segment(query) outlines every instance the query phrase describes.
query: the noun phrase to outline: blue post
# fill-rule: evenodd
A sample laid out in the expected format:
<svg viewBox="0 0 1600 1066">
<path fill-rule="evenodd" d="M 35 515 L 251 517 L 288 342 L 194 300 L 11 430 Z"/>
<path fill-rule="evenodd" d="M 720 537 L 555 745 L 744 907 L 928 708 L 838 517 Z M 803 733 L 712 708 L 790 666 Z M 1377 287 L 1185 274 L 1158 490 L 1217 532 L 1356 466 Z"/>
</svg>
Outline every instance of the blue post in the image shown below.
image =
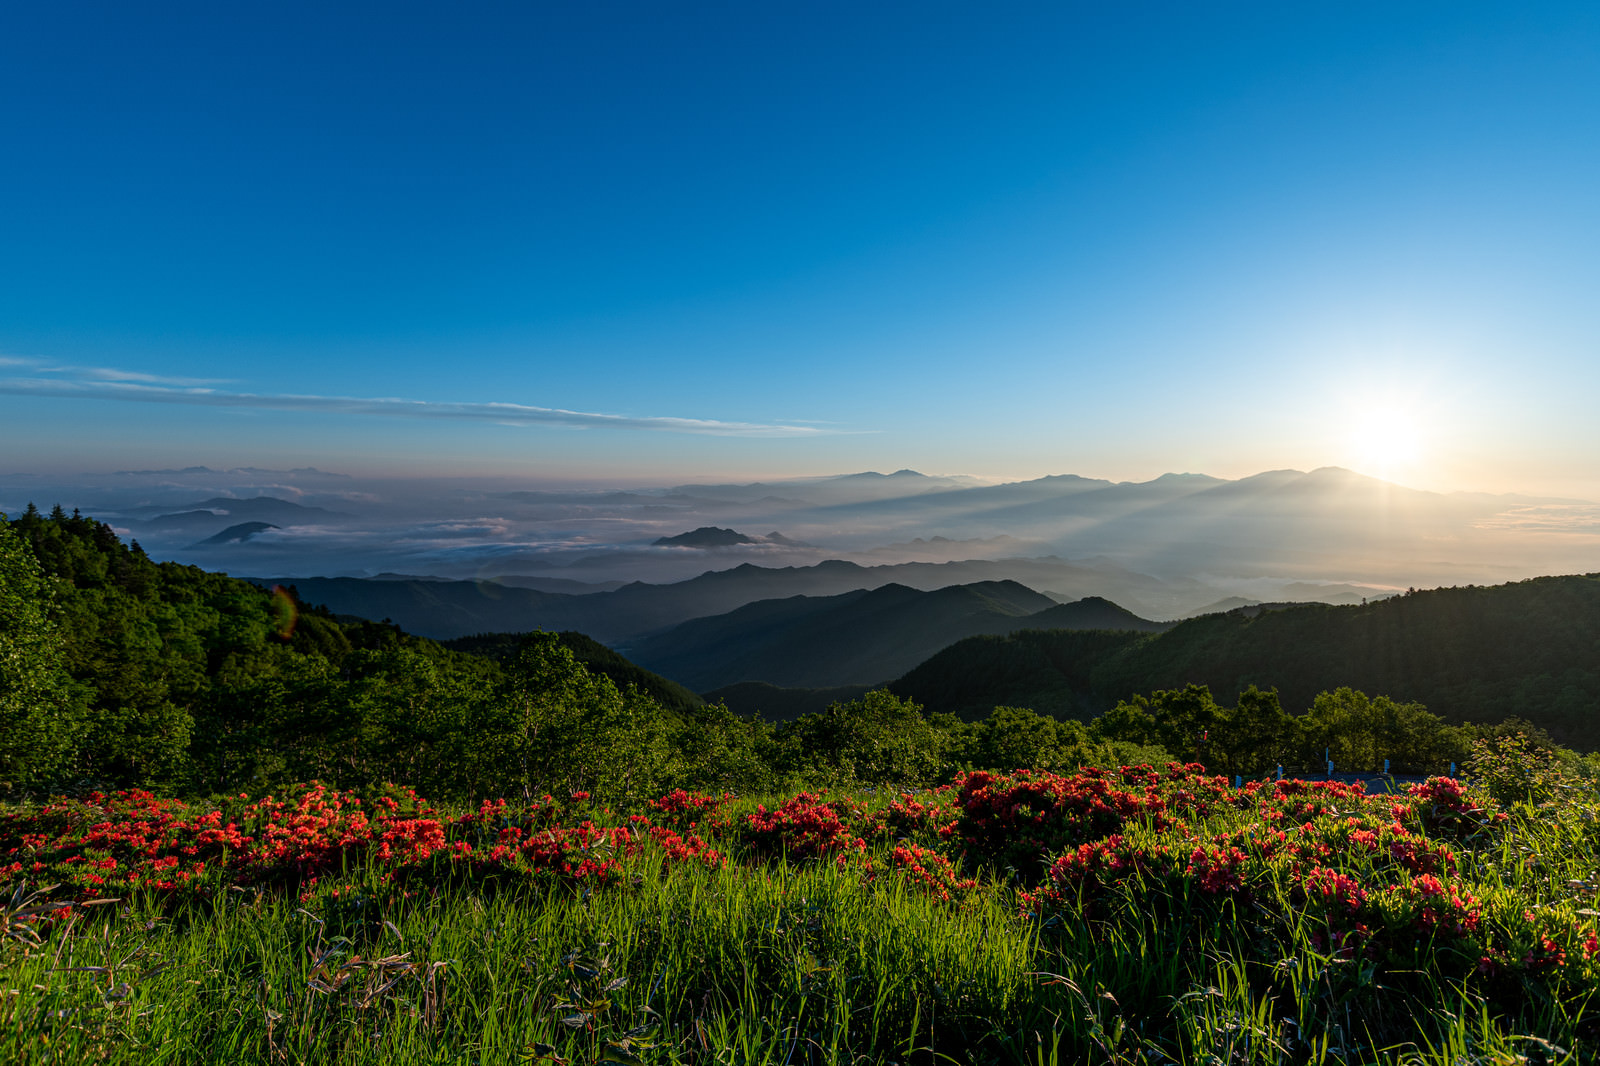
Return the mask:
<svg viewBox="0 0 1600 1066">
<path fill-rule="evenodd" d="M 1235 781 L 1236 781 L 1235 788 L 1242 788 L 1242 776 L 1236 775 Z"/>
<path fill-rule="evenodd" d="M 1334 764 L 1330 758 L 1327 763 L 1327 775 L 1331 778 L 1334 773 Z"/>
<path fill-rule="evenodd" d="M 1281 781 L 1283 778 L 1283 769 L 1280 763 L 1277 767 L 1277 780 Z"/>
<path fill-rule="evenodd" d="M 1388 776 L 1390 769 L 1390 760 L 1386 758 L 1384 761 L 1383 773 Z"/>
<path fill-rule="evenodd" d="M 1452 761 L 1450 764 L 1450 776 L 1454 777 L 1456 773 L 1456 764 Z"/>
</svg>

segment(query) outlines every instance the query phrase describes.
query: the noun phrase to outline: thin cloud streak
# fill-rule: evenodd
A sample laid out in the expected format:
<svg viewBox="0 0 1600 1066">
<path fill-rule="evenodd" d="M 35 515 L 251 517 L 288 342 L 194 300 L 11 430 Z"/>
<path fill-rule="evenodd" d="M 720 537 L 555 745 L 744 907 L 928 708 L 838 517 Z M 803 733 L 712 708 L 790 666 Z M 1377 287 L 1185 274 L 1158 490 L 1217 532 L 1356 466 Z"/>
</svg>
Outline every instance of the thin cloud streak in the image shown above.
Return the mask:
<svg viewBox="0 0 1600 1066">
<path fill-rule="evenodd" d="M 203 387 L 175 387 L 168 383 L 146 384 L 153 376 L 98 369 L 42 366 L 34 361 L 0 357 L 0 365 L 27 366 L 37 372 L 71 374 L 63 378 L 22 377 L 0 378 L 0 393 L 61 398 L 97 398 L 133 402 L 288 411 L 303 411 L 461 421 L 492 422 L 510 425 L 550 425 L 577 428 L 603 428 L 736 437 L 811 437 L 839 433 L 810 425 L 749 423 L 675 417 L 642 417 L 578 411 L 500 402 L 449 402 L 306 395 L 265 395 L 224 391 Z"/>
<path fill-rule="evenodd" d="M 226 378 L 197 378 L 168 376 L 106 367 L 84 367 L 54 363 L 36 358 L 0 355 L 0 367 L 24 368 L 35 373 L 64 375 L 66 380 L 74 379 L 88 381 L 115 382 L 129 382 L 160 386 L 193 387 L 208 386 L 226 383 Z M 47 380 L 63 380 L 63 378 L 53 378 Z"/>
</svg>

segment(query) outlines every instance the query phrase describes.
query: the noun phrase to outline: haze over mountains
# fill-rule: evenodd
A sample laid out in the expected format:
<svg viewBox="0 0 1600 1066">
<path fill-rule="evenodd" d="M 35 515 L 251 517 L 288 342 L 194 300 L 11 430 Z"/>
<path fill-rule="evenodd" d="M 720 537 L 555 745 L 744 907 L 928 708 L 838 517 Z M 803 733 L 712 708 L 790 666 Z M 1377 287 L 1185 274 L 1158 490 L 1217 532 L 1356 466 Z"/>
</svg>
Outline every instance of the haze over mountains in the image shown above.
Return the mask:
<svg viewBox="0 0 1600 1066">
<path fill-rule="evenodd" d="M 1004 634 L 1023 629 L 1122 629 L 1149 632 L 1165 629 L 1098 597 L 1061 605 L 1013 581 L 997 581 L 952 586 L 929 592 L 895 584 L 828 597 L 796 597 L 756 602 L 722 615 L 688 621 L 668 631 L 624 645 L 620 650 L 639 665 L 704 693 L 750 680 L 782 686 L 815 688 L 878 684 L 893 680 L 956 641 L 981 634 Z"/>
<path fill-rule="evenodd" d="M 1135 484 L 1068 475 L 997 484 L 902 471 L 736 484 L 689 484 L 660 488 L 526 487 L 504 480 L 363 480 L 323 471 L 191 468 L 78 478 L 0 477 L 0 510 L 59 504 L 103 517 L 155 556 L 238 574 L 297 581 L 314 601 L 309 578 L 388 577 L 391 616 L 401 621 L 407 600 L 447 600 L 462 627 L 493 621 L 533 593 L 619 595 L 622 582 L 674 583 L 743 566 L 780 571 L 840 560 L 875 569 L 840 582 L 828 568 L 780 577 L 741 572 L 739 593 L 697 602 L 695 615 L 672 611 L 601 639 L 616 640 L 773 596 L 834 594 L 896 582 L 923 590 L 976 581 L 1013 580 L 1065 600 L 1101 595 L 1147 618 L 1170 619 L 1229 602 L 1315 599 L 1338 604 L 1413 586 L 1477 583 L 1593 569 L 1600 558 L 1600 507 L 1585 501 L 1411 490 L 1337 468 L 1269 472 L 1237 480 L 1178 473 Z M 469 595 L 460 589 L 417 590 L 406 581 L 494 579 L 502 585 Z M 459 626 L 403 620 L 418 631 L 458 636 Z M 902 567 L 962 563 L 916 576 Z M 262 523 L 247 536 L 218 536 L 247 523 Z M 576 618 L 599 609 L 560 604 Z"/>
<path fill-rule="evenodd" d="M 869 567 L 835 559 L 808 567 L 769 568 L 746 564 L 672 584 L 630 583 L 618 588 L 584 594 L 512 586 L 505 581 L 468 582 L 386 576 L 377 579 L 315 578 L 291 580 L 302 599 L 340 613 L 375 619 L 387 618 L 420 635 L 444 639 L 486 632 L 513 632 L 534 629 L 579 630 L 612 645 L 626 644 L 692 620 L 721 615 L 753 603 L 798 598 L 824 598 L 894 586 L 927 592 L 979 582 L 1010 582 L 1030 589 L 1049 588 L 1054 597 L 1028 591 L 1036 607 L 1068 597 L 1054 589 L 1115 586 L 1132 595 L 1143 589 L 1159 596 L 1167 590 L 1160 582 L 1108 568 L 1087 568 L 1050 560 L 979 560 L 941 564 L 915 563 Z M 282 583 L 261 577 L 260 583 Z"/>
<path fill-rule="evenodd" d="M 372 619 L 389 618 L 426 636 L 490 633 L 459 645 L 502 655 L 529 629 L 562 630 L 589 651 L 585 658 L 625 677 L 644 677 L 686 705 L 698 705 L 693 691 L 746 712 L 788 717 L 884 683 L 930 708 L 978 718 L 1000 703 L 1067 717 L 1088 717 L 1133 694 L 1199 682 L 1224 695 L 1252 684 L 1278 688 L 1288 703 L 1303 704 L 1317 692 L 1346 684 L 1399 699 L 1419 699 L 1450 720 L 1494 721 L 1526 714 L 1565 743 L 1597 744 L 1594 710 L 1600 697 L 1600 573 L 1362 597 L 1360 586 L 1278 581 L 1309 598 L 1367 598 L 1366 605 L 1261 603 L 1173 624 L 1091 593 L 1069 599 L 1063 589 L 1096 582 L 1156 596 L 1216 592 L 1201 579 L 1159 579 L 1101 560 L 1088 565 L 1047 558 L 902 563 L 874 568 L 839 559 L 809 566 L 765 567 L 744 563 L 678 583 L 633 582 L 596 591 L 562 591 L 398 573 L 294 580 L 302 602 Z M 64 517 L 58 522 L 26 517 L 22 526 L 74 530 L 106 549 L 105 526 Z M 219 542 L 246 528 L 254 539 L 279 532 L 260 519 L 234 524 L 212 535 Z M 181 582 L 218 581 L 214 576 L 180 567 L 160 571 Z M 185 529 L 205 507 L 169 512 L 149 503 L 155 518 L 182 514 Z M 260 497 L 245 497 L 238 513 L 271 513 Z M 231 506 L 210 511 L 218 522 L 236 517 Z"/>
</svg>

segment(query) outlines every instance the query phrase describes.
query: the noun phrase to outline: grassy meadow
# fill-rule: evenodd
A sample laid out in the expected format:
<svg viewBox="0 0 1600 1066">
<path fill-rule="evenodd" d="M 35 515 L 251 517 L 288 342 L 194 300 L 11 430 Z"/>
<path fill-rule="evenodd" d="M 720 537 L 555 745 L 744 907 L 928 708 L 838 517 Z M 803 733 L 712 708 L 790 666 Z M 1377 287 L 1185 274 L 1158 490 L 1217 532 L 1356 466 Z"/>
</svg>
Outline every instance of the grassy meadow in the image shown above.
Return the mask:
<svg viewBox="0 0 1600 1066">
<path fill-rule="evenodd" d="M 0 1058 L 7 1062 L 452 1063 L 1161 1063 L 1489 1063 L 1593 1061 L 1597 1051 L 1599 803 L 1592 789 L 1524 745 L 1485 745 L 1466 782 L 1441 779 L 1376 796 L 1337 782 L 1228 782 L 1194 765 L 962 776 L 944 789 L 740 797 L 675 792 L 635 811 L 605 809 L 581 795 L 441 812 L 405 791 L 361 796 L 316 787 L 285 799 L 233 796 L 186 804 L 132 791 L 9 808 L 0 823 L 7 935 L 0 970 Z"/>
</svg>

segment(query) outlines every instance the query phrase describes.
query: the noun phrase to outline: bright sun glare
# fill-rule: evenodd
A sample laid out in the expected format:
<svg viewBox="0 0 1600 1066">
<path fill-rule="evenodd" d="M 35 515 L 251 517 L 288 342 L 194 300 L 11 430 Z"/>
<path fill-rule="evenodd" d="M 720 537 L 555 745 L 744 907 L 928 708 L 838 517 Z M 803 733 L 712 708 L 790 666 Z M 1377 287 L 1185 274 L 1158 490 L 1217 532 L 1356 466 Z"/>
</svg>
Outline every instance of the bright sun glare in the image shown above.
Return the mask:
<svg viewBox="0 0 1600 1066">
<path fill-rule="evenodd" d="M 1424 429 L 1413 413 L 1400 407 L 1387 406 L 1369 410 L 1358 417 L 1350 445 L 1362 472 L 1387 480 L 1414 471 L 1423 458 L 1425 447 Z"/>
</svg>

